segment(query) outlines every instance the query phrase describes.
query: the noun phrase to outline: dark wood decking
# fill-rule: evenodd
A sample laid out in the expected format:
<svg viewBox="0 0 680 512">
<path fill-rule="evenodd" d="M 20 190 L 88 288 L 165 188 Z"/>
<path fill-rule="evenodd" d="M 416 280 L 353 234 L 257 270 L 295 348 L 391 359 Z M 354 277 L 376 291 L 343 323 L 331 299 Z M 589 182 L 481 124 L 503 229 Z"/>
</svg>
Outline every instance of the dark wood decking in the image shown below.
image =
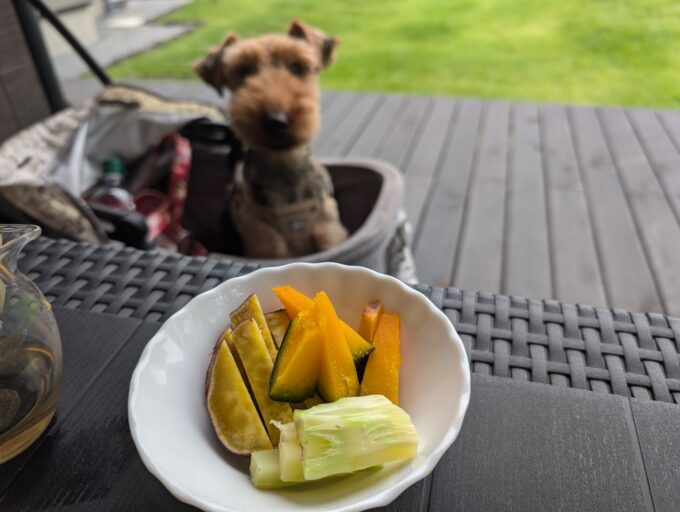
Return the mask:
<svg viewBox="0 0 680 512">
<path fill-rule="evenodd" d="M 368 156 L 388 160 L 403 171 L 406 184 L 405 208 L 415 228 L 414 249 L 420 278 L 425 283 L 543 298 L 680 315 L 680 113 L 612 108 L 569 107 L 545 104 L 342 93 L 328 93 L 324 99 L 323 128 L 314 146 L 321 156 Z"/>
<path fill-rule="evenodd" d="M 320 156 L 363 156 L 388 160 L 403 172 L 406 184 L 405 207 L 414 228 L 414 250 L 420 279 L 425 283 L 564 301 L 680 315 L 680 112 L 610 108 L 570 107 L 556 105 L 373 94 L 325 93 L 323 97 L 323 127 L 313 146 Z M 212 91 L 198 83 L 157 82 L 146 85 L 170 96 L 217 100 Z M 77 98 L 88 97 L 81 82 L 70 93 Z"/>
</svg>

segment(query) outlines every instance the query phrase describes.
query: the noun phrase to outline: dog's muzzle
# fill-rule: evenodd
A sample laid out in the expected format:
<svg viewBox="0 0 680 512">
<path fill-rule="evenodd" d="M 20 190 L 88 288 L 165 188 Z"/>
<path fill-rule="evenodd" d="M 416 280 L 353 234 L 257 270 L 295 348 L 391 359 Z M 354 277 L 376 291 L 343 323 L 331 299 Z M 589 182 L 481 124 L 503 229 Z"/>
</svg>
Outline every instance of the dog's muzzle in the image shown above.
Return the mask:
<svg viewBox="0 0 680 512">
<path fill-rule="evenodd" d="M 266 131 L 270 134 L 274 135 L 278 135 L 282 134 L 286 132 L 289 126 L 289 119 L 286 113 L 280 110 L 271 113 L 265 118 L 264 122 Z"/>
</svg>

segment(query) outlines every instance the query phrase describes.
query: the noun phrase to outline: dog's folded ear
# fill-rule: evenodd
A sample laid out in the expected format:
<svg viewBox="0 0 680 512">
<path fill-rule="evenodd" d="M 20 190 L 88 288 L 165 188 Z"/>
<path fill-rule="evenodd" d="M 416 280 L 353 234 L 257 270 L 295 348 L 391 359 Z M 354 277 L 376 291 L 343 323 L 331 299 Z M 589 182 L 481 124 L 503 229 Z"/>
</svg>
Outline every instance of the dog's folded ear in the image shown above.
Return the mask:
<svg viewBox="0 0 680 512">
<path fill-rule="evenodd" d="M 203 58 L 196 62 L 193 66 L 194 71 L 208 84 L 212 86 L 218 93 L 221 97 L 223 94 L 223 88 L 226 84 L 225 81 L 223 56 L 226 48 L 239 40 L 238 36 L 234 34 L 229 34 L 220 45 L 214 48 Z"/>
<path fill-rule="evenodd" d="M 316 47 L 319 52 L 320 58 L 321 69 L 327 68 L 333 61 L 335 57 L 335 50 L 340 41 L 336 36 L 328 36 L 320 30 L 297 20 L 293 20 L 288 30 L 288 35 L 291 37 L 301 39 Z"/>
</svg>

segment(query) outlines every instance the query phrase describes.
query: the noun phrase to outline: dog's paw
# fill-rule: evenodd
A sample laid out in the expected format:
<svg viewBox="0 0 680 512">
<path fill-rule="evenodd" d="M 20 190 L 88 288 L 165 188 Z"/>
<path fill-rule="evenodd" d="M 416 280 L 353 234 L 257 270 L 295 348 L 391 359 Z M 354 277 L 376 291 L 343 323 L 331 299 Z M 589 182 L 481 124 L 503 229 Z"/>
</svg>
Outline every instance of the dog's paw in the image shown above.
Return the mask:
<svg viewBox="0 0 680 512">
<path fill-rule="evenodd" d="M 312 231 L 312 235 L 314 242 L 317 251 L 323 251 L 334 247 L 348 238 L 348 231 L 338 222 L 330 222 L 326 223 L 319 223 L 315 225 Z"/>
</svg>

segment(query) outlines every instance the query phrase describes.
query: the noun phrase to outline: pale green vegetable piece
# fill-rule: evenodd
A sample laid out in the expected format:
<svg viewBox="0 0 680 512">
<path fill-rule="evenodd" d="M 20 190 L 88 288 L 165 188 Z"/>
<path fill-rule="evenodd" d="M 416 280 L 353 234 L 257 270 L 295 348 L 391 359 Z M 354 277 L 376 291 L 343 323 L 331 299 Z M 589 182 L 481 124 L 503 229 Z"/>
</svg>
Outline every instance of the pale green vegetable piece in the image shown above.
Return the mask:
<svg viewBox="0 0 680 512">
<path fill-rule="evenodd" d="M 277 424 L 280 430 L 279 453 L 280 475 L 281 480 L 285 482 L 302 482 L 305 480 L 303 470 L 302 451 L 296 429 L 295 424 L 291 422 L 286 424 Z"/>
<path fill-rule="evenodd" d="M 305 480 L 315 480 L 333 475 L 348 473 L 394 461 L 412 458 L 417 454 L 418 436 L 408 414 L 382 395 L 371 395 L 367 396 L 343 398 L 332 403 L 318 405 L 308 410 L 296 410 L 294 414 L 296 428 L 303 454 L 303 471 Z"/>
<path fill-rule="evenodd" d="M 281 480 L 280 475 L 279 450 L 275 448 L 276 449 L 257 451 L 252 453 L 250 463 L 250 477 L 254 486 L 261 489 L 269 489 L 282 487 L 290 484 Z"/>
</svg>

